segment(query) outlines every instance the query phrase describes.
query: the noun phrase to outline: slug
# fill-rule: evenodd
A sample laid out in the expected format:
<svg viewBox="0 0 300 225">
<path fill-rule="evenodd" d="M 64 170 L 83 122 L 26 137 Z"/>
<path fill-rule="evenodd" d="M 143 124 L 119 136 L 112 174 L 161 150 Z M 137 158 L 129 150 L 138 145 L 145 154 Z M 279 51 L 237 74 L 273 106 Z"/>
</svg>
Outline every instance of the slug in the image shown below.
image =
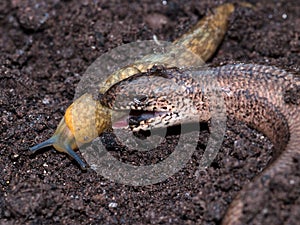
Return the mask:
<svg viewBox="0 0 300 225">
<path fill-rule="evenodd" d="M 222 40 L 226 32 L 229 18 L 235 8 L 233 4 L 227 3 L 215 8 L 212 13 L 208 15 L 201 20 L 188 32 L 173 42 L 173 48 L 168 52 L 160 56 L 152 55 L 146 56 L 140 60 L 117 71 L 110 75 L 105 82 L 99 85 L 99 93 L 105 93 L 112 85 L 137 73 L 145 72 L 154 66 L 156 62 L 167 67 L 175 63 L 170 61 L 170 56 L 181 48 L 187 49 L 185 52 L 191 52 L 187 56 L 181 55 L 182 62 L 175 62 L 187 66 L 195 64 L 199 65 L 202 64 L 212 56 Z M 57 151 L 66 153 L 77 162 L 84 171 L 88 167 L 74 151 L 84 144 L 89 143 L 105 131 L 111 127 L 111 110 L 97 101 L 91 94 L 87 93 L 76 100 L 68 107 L 64 116 L 60 122 L 53 136 L 47 140 L 30 148 L 30 151 L 35 152 L 48 146 L 53 146 Z"/>
</svg>

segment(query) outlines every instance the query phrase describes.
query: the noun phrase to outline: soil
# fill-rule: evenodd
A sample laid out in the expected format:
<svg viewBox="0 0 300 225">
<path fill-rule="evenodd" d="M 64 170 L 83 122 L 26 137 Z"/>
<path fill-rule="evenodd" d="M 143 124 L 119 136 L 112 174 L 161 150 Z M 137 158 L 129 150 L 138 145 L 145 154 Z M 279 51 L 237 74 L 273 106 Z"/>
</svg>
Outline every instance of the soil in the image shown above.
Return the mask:
<svg viewBox="0 0 300 225">
<path fill-rule="evenodd" d="M 154 34 L 160 40 L 171 41 L 185 32 L 211 9 L 223 2 L 207 0 L 199 1 L 149 1 L 135 2 L 91 0 L 78 1 L 66 0 L 13 0 L 0 2 L 0 59 L 1 63 L 0 74 L 0 134 L 0 207 L 0 224 L 220 224 L 223 217 L 230 203 L 245 184 L 251 181 L 267 164 L 272 157 L 272 144 L 261 134 L 242 123 L 229 118 L 224 142 L 218 156 L 207 170 L 199 172 L 198 167 L 200 158 L 209 134 L 207 128 L 203 128 L 199 138 L 198 150 L 184 168 L 168 179 L 158 184 L 134 187 L 117 183 L 104 178 L 90 169 L 84 172 L 67 155 L 59 153 L 50 148 L 33 155 L 29 152 L 28 148 L 50 137 L 64 114 L 65 109 L 72 103 L 76 86 L 85 70 L 97 57 L 119 45 L 136 41 L 153 39 Z M 250 2 L 256 5 L 256 9 L 239 7 L 230 18 L 229 29 L 221 45 L 209 63 L 213 65 L 220 65 L 237 62 L 254 63 L 276 66 L 300 74 L 300 5 L 298 0 L 263 0 Z M 298 224 L 300 217 L 300 172 L 299 164 L 292 179 L 282 176 L 274 180 L 274 193 L 281 197 L 271 199 L 266 204 L 267 211 L 255 219 L 251 224 Z M 177 134 L 169 134 L 167 145 L 159 149 L 166 154 L 176 143 Z M 113 153 L 126 160 L 133 151 L 120 151 L 112 148 Z M 104 142 L 113 143 L 112 133 L 104 135 Z M 142 159 L 147 163 L 151 163 L 154 157 Z M 138 154 L 135 159 L 140 162 Z M 152 154 L 160 154 L 158 150 Z"/>
</svg>

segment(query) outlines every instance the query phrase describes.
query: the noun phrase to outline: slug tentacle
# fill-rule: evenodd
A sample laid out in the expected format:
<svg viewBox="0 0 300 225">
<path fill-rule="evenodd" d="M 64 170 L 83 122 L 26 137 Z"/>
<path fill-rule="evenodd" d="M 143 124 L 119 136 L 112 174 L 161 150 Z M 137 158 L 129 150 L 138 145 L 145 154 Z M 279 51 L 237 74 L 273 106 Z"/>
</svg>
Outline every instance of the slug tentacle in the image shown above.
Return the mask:
<svg viewBox="0 0 300 225">
<path fill-rule="evenodd" d="M 80 165 L 81 169 L 85 170 L 88 167 L 73 150 L 77 148 L 76 143 L 74 136 L 66 124 L 64 118 L 63 118 L 58 126 L 57 130 L 56 131 L 52 137 L 39 144 L 36 145 L 30 148 L 29 147 L 30 151 L 35 152 L 46 147 L 51 146 L 52 146 L 57 150 L 61 152 L 67 153 L 69 155 Z"/>
<path fill-rule="evenodd" d="M 33 153 L 37 151 L 46 147 L 52 146 L 56 141 L 57 137 L 56 136 L 52 136 L 52 137 L 34 146 L 29 148 L 29 150 L 33 152 Z"/>
</svg>

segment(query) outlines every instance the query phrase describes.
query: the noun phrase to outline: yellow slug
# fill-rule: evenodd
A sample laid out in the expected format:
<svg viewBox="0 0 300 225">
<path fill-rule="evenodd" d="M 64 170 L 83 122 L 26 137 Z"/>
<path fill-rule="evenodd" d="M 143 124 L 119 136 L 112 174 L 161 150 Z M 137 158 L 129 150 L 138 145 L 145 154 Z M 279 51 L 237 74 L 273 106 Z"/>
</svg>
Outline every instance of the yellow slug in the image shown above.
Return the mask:
<svg viewBox="0 0 300 225">
<path fill-rule="evenodd" d="M 212 13 L 201 20 L 188 32 L 173 42 L 173 48 L 166 54 L 158 56 L 152 55 L 146 56 L 140 60 L 117 71 L 109 76 L 105 82 L 99 85 L 99 92 L 104 93 L 114 84 L 139 72 L 145 72 L 155 65 L 150 62 L 159 62 L 167 66 L 174 65 L 174 62 L 169 62 L 170 58 L 169 55 L 181 48 L 186 49 L 186 52 L 190 52 L 195 57 L 185 56 L 179 56 L 185 60 L 182 64 L 192 65 L 196 59 L 198 65 L 208 60 L 212 55 L 222 40 L 227 29 L 228 21 L 229 17 L 234 10 L 234 5 L 229 3 L 216 7 Z M 82 145 L 90 142 L 106 130 L 111 127 L 111 110 L 97 102 L 99 101 L 94 100 L 91 94 L 85 94 L 76 100 L 68 107 L 64 116 L 60 122 L 53 136 L 47 140 L 30 148 L 32 152 L 36 151 L 47 146 L 52 146 L 57 150 L 68 154 L 75 159 L 82 169 L 86 169 L 86 165 L 74 151 L 76 149 Z"/>
</svg>

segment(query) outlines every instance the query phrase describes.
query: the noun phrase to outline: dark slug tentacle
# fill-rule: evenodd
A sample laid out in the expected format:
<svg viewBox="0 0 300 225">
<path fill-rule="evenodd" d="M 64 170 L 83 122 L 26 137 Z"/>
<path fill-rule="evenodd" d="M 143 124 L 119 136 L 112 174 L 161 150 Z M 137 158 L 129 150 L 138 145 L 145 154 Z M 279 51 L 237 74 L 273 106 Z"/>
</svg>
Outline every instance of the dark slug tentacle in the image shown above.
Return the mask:
<svg viewBox="0 0 300 225">
<path fill-rule="evenodd" d="M 57 150 L 61 152 L 67 153 L 69 155 L 80 165 L 81 169 L 85 170 L 88 167 L 73 150 L 72 148 L 76 149 L 76 146 L 75 139 L 70 130 L 66 125 L 64 118 L 63 118 L 58 126 L 58 127 L 56 131 L 52 137 L 48 139 L 43 142 L 36 145 L 30 148 L 29 147 L 30 151 L 35 152 L 46 147 L 51 146 L 52 146 Z"/>
</svg>

